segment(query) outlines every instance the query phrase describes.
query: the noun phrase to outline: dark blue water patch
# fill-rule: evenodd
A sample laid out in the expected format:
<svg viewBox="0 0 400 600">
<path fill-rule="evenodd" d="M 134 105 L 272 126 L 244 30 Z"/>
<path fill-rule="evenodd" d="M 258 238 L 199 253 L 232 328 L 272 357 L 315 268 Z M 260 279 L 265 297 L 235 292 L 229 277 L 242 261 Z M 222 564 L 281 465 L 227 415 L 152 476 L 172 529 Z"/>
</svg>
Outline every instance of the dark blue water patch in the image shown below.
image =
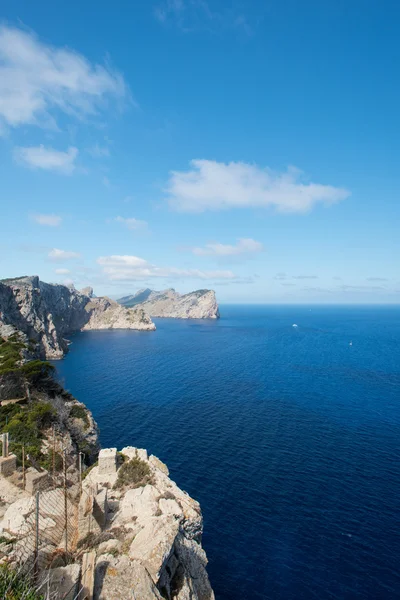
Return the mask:
<svg viewBox="0 0 400 600">
<path fill-rule="evenodd" d="M 175 481 L 201 502 L 205 523 L 204 545 L 209 559 L 209 574 L 218 600 L 271 599 L 400 599 L 400 343 L 400 307 L 249 307 L 221 306 L 222 318 L 218 321 L 156 320 L 157 332 L 104 331 L 76 334 L 66 360 L 56 363 L 59 376 L 74 395 L 90 407 L 101 428 L 101 441 L 104 446 L 144 446 L 167 463 Z"/>
</svg>

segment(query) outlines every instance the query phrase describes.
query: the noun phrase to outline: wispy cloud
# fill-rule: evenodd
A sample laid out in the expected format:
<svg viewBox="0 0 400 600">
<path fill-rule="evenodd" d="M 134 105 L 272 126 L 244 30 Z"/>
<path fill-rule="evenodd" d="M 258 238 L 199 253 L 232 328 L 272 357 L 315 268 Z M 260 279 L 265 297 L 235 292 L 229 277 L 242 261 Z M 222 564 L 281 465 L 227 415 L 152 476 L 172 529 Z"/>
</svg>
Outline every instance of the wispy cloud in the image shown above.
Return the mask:
<svg viewBox="0 0 400 600">
<path fill-rule="evenodd" d="M 53 261 L 58 261 L 62 262 L 63 261 L 77 259 L 81 257 L 80 253 L 70 251 L 66 251 L 61 249 L 55 248 L 53 248 L 48 254 L 48 258 Z"/>
<path fill-rule="evenodd" d="M 120 216 L 119 216 L 114 219 L 114 221 L 120 223 L 125 226 L 129 229 L 135 231 L 143 230 L 147 229 L 148 225 L 149 224 L 145 221 L 134 218 L 124 218 Z"/>
<path fill-rule="evenodd" d="M 217 270 L 213 271 L 204 271 L 196 269 L 181 269 L 173 267 L 158 267 L 139 257 L 130 255 L 112 255 L 99 257 L 96 261 L 102 268 L 105 275 L 112 281 L 131 281 L 155 278 L 184 279 L 219 280 L 232 280 L 236 278 L 235 274 L 231 271 L 222 271 Z"/>
<path fill-rule="evenodd" d="M 372 282 L 387 282 L 388 280 L 387 278 L 383 277 L 367 277 L 366 280 Z"/>
<path fill-rule="evenodd" d="M 88 148 L 87 149 L 88 154 L 89 154 L 94 158 L 105 158 L 110 156 L 110 151 L 108 147 L 106 146 L 101 146 L 97 144 L 95 144 L 95 145 Z"/>
<path fill-rule="evenodd" d="M 78 149 L 70 146 L 66 152 L 56 150 L 52 148 L 47 148 L 42 145 L 35 147 L 18 147 L 14 149 L 14 157 L 17 162 L 23 165 L 33 169 L 53 170 L 66 175 L 70 175 L 76 168 L 75 161 L 78 155 Z"/>
<path fill-rule="evenodd" d="M 345 199 L 351 194 L 345 189 L 304 181 L 302 172 L 293 167 L 282 173 L 241 162 L 222 163 L 208 160 L 194 160 L 190 163 L 191 169 L 187 171 L 172 171 L 165 189 L 171 207 L 177 211 L 188 212 L 196 212 L 224 210 L 233 208 L 256 207 L 272 207 L 282 212 L 306 212 L 318 204 L 329 205 Z"/>
<path fill-rule="evenodd" d="M 129 96 L 128 88 L 121 74 L 111 67 L 91 63 L 82 55 L 70 49 L 54 47 L 41 42 L 34 33 L 13 27 L 2 25 L 0 29 L 0 126 L 16 127 L 26 124 L 57 129 L 57 110 L 79 119 L 96 116 L 107 104 L 107 100 L 112 97 L 119 99 Z"/>
<path fill-rule="evenodd" d="M 69 269 L 61 268 L 57 268 L 59 269 L 55 269 L 55 273 L 59 275 L 65 275 L 70 274 L 70 270 Z"/>
<path fill-rule="evenodd" d="M 250 238 L 238 238 L 236 245 L 228 245 L 215 242 L 206 244 L 204 247 L 195 247 L 191 249 L 192 253 L 198 256 L 205 256 L 226 257 L 255 254 L 261 252 L 263 249 L 263 244 Z"/>
<path fill-rule="evenodd" d="M 346 292 L 349 291 L 370 291 L 381 290 L 386 289 L 382 286 L 374 285 L 349 285 L 345 284 L 340 286 L 339 285 L 339 289 Z"/>
<path fill-rule="evenodd" d="M 241 32 L 248 36 L 253 35 L 253 28 L 244 14 L 233 7 L 227 5 L 219 10 L 213 9 L 207 0 L 161 0 L 154 9 L 154 15 L 159 22 L 165 25 L 174 25 L 184 32 L 188 32 L 206 29 L 207 31 L 216 32 L 222 30 L 236 30 Z"/>
<path fill-rule="evenodd" d="M 318 279 L 318 276 L 316 275 L 297 275 L 292 277 L 294 278 L 293 279 L 302 280 L 306 280 L 313 279 L 311 280 Z"/>
<path fill-rule="evenodd" d="M 59 216 L 54 214 L 35 214 L 30 217 L 38 224 L 44 226 L 56 227 L 60 225 L 63 219 Z"/>
<path fill-rule="evenodd" d="M 274 279 L 280 281 L 278 280 L 283 280 L 287 279 L 287 277 L 286 273 L 280 272 L 281 273 L 277 273 L 274 277 Z"/>
</svg>

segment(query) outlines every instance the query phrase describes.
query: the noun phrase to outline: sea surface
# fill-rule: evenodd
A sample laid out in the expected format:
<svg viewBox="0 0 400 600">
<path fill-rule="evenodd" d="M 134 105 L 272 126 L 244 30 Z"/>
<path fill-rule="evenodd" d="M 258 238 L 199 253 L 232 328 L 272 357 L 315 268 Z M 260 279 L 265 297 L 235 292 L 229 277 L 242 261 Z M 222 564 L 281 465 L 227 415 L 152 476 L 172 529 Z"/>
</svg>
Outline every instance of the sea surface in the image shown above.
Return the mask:
<svg viewBox="0 0 400 600">
<path fill-rule="evenodd" d="M 168 464 L 172 478 L 202 504 L 205 530 L 203 544 L 209 559 L 209 575 L 218 600 L 313 600 L 400 599 L 400 307 L 232 306 L 222 306 L 220 321 L 185 321 L 156 318 L 157 332 L 107 331 L 75 334 L 68 356 L 56 364 L 59 376 L 69 390 L 92 410 L 101 430 L 102 446 L 133 445 L 146 448 Z"/>
</svg>

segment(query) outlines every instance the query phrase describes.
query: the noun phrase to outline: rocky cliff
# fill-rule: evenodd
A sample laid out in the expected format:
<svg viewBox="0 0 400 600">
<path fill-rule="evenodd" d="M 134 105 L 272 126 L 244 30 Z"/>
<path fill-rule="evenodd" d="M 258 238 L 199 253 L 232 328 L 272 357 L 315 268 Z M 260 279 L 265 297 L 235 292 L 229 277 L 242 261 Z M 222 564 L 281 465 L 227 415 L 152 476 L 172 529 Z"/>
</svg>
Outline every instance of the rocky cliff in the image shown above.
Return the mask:
<svg viewBox="0 0 400 600">
<path fill-rule="evenodd" d="M 187 319 L 215 319 L 219 318 L 219 310 L 214 290 L 198 290 L 187 294 L 181 295 L 172 288 L 162 291 L 155 291 L 148 289 L 138 291 L 136 294 L 124 297 L 117 301 L 123 306 L 141 308 L 152 317 L 165 317 Z"/>
<path fill-rule="evenodd" d="M 75 600 L 78 596 L 98 600 L 120 600 L 124 598 L 136 598 L 142 600 L 215 600 L 206 570 L 207 558 L 201 544 L 203 521 L 199 504 L 171 480 L 166 465 L 143 449 L 128 446 L 118 453 L 115 447 L 98 451 L 98 430 L 90 411 L 67 393 L 51 377 L 51 366 L 38 360 L 25 362 L 22 356 L 26 350 L 21 333 L 0 341 L 0 427 L 10 435 L 10 449 L 0 461 L 0 564 L 8 566 L 6 571 L 0 569 L 0 590 L 4 588 L 1 578 L 7 573 L 16 581 L 22 574 L 36 572 L 36 583 L 45 597 L 55 600 Z M 24 379 L 26 395 L 15 398 L 14 390 L 7 398 L 7 379 L 17 376 Z M 84 460 L 83 478 L 80 457 Z M 26 581 L 28 587 L 35 582 Z"/>
<path fill-rule="evenodd" d="M 115 328 L 147 330 L 154 330 L 155 327 L 150 318 L 141 307 L 133 308 L 126 308 L 107 298 L 95 298 L 91 287 L 81 291 L 63 285 L 43 283 L 37 276 L 33 276 L 0 281 L 0 334 L 9 335 L 14 330 L 23 332 L 37 347 L 37 351 L 41 356 L 52 359 L 62 358 L 67 349 L 67 341 L 64 336 L 83 329 L 110 329 Z"/>
</svg>

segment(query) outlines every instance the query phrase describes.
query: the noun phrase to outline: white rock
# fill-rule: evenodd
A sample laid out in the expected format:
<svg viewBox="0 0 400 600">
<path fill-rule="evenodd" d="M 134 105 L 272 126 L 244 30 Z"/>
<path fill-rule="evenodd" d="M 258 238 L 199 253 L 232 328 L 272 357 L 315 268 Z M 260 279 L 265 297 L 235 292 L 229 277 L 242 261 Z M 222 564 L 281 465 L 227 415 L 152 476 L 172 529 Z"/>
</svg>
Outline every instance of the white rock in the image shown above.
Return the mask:
<svg viewBox="0 0 400 600">
<path fill-rule="evenodd" d="M 98 600 L 162 600 L 162 597 L 145 568 L 138 562 L 130 559 L 126 556 L 111 557 L 110 555 L 100 556 L 96 564 L 95 589 L 94 597 Z"/>
<path fill-rule="evenodd" d="M 178 518 L 183 516 L 183 512 L 181 506 L 173 499 L 168 499 L 160 498 L 159 503 L 159 507 L 163 514 L 172 515 Z"/>
<path fill-rule="evenodd" d="M 150 485 L 145 485 L 147 486 L 128 490 L 120 503 L 119 511 L 120 515 L 120 519 L 123 523 L 127 523 L 135 519 L 141 522 L 150 517 L 155 516 L 159 508 L 157 501 L 158 493 L 154 487 Z"/>
<path fill-rule="evenodd" d="M 132 542 L 129 552 L 129 556 L 134 559 L 139 560 L 146 568 L 150 574 L 154 582 L 157 583 L 159 579 L 164 565 L 173 551 L 174 542 L 179 530 L 179 522 L 172 517 L 151 517 L 146 523 L 144 527 L 136 536 Z"/>
<path fill-rule="evenodd" d="M 169 475 L 169 470 L 167 466 L 159 459 L 155 456 L 151 454 L 149 460 L 152 465 L 163 473 L 167 476 Z"/>
<path fill-rule="evenodd" d="M 117 448 L 108 448 L 100 450 L 98 458 L 98 471 L 99 475 L 114 475 L 117 471 Z"/>
</svg>

